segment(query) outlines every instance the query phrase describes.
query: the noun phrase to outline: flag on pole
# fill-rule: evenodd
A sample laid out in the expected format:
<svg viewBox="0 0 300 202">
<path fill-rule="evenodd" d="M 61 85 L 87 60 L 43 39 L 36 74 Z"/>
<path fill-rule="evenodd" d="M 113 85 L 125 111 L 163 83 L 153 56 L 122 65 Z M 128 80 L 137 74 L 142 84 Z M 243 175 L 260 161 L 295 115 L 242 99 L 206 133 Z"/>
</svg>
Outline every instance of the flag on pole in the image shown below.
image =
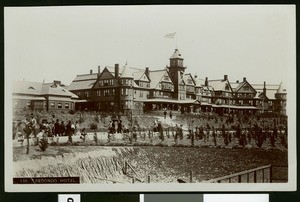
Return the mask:
<svg viewBox="0 0 300 202">
<path fill-rule="evenodd" d="M 176 32 L 172 33 L 169 33 L 164 36 L 164 37 L 169 38 L 175 38 L 175 36 Z"/>
</svg>

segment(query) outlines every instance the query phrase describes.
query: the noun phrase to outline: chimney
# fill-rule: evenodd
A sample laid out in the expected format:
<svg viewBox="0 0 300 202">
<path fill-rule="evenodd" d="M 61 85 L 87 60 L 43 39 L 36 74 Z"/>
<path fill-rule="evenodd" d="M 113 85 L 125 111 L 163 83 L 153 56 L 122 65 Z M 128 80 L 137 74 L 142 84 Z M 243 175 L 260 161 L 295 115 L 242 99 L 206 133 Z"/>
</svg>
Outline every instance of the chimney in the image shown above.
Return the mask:
<svg viewBox="0 0 300 202">
<path fill-rule="evenodd" d="M 236 83 L 239 83 L 239 80 L 236 80 Z"/>
<path fill-rule="evenodd" d="M 101 71 L 100 66 L 101 65 L 98 65 L 98 69 L 97 78 L 101 77 L 100 76 Z"/>
<path fill-rule="evenodd" d="M 149 72 L 149 67 L 146 67 L 145 73 L 148 78 L 150 79 Z"/>
<path fill-rule="evenodd" d="M 55 80 L 53 82 L 54 85 L 61 85 L 61 81 Z"/>
<path fill-rule="evenodd" d="M 246 82 L 246 77 L 243 77 L 243 82 Z"/>
<path fill-rule="evenodd" d="M 93 70 L 91 68 L 90 70 L 90 74 L 93 74 Z"/>
<path fill-rule="evenodd" d="M 266 95 L 266 82 L 264 81 L 263 93 Z"/>
<path fill-rule="evenodd" d="M 208 86 L 208 77 L 206 77 L 205 80 L 205 86 Z"/>
<path fill-rule="evenodd" d="M 115 78 L 118 78 L 119 76 L 119 64 L 115 64 Z"/>
<path fill-rule="evenodd" d="M 228 75 L 224 75 L 224 81 L 228 80 Z"/>
</svg>

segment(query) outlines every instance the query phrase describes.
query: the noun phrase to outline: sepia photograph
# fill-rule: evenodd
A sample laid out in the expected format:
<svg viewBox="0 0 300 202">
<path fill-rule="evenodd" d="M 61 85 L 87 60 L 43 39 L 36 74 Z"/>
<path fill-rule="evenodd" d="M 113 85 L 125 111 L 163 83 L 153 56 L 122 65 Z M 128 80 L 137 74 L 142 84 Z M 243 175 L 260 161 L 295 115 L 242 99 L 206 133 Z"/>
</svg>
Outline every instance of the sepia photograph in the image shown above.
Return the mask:
<svg viewBox="0 0 300 202">
<path fill-rule="evenodd" d="M 287 191 L 296 190 L 296 27 L 294 5 L 154 5 L 150 6 L 82 6 L 4 7 L 5 110 L 5 190 L 9 192 L 66 192 L 95 191 L 99 192 L 134 191 Z"/>
</svg>

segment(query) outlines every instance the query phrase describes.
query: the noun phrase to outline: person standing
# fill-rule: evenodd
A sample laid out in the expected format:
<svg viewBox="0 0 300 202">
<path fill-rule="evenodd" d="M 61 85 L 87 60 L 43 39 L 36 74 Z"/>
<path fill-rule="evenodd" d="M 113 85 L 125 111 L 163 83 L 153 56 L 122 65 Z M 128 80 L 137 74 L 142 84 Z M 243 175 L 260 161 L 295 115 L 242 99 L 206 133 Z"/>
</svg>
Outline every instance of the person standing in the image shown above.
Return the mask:
<svg viewBox="0 0 300 202">
<path fill-rule="evenodd" d="M 172 111 L 170 109 L 169 116 L 171 120 L 172 118 Z"/>
<path fill-rule="evenodd" d="M 72 142 L 72 125 L 70 120 L 66 126 L 66 132 L 65 132 L 68 137 L 68 140 L 71 144 Z"/>
<path fill-rule="evenodd" d="M 59 136 L 60 134 L 60 128 L 59 119 L 57 119 L 54 125 L 54 134 L 55 136 Z"/>
<path fill-rule="evenodd" d="M 175 144 L 177 144 L 178 138 L 180 133 L 180 129 L 178 125 L 176 123 L 175 126 L 175 135 L 174 140 L 175 138 Z"/>
<path fill-rule="evenodd" d="M 122 133 L 122 120 L 119 120 L 118 122 L 117 133 L 120 133 L 118 134 Z"/>
<path fill-rule="evenodd" d="M 33 130 L 31 121 L 28 121 L 26 117 L 25 124 L 25 128 L 23 129 L 26 135 L 27 143 L 27 149 L 26 154 L 29 154 L 29 142 L 30 134 L 31 134 Z"/>
<path fill-rule="evenodd" d="M 61 121 L 60 128 L 60 136 L 64 136 L 65 132 L 65 126 L 64 121 Z"/>
<path fill-rule="evenodd" d="M 35 138 L 36 138 L 36 133 L 37 121 L 34 116 L 35 115 L 31 114 L 31 118 L 32 132 Z"/>
</svg>

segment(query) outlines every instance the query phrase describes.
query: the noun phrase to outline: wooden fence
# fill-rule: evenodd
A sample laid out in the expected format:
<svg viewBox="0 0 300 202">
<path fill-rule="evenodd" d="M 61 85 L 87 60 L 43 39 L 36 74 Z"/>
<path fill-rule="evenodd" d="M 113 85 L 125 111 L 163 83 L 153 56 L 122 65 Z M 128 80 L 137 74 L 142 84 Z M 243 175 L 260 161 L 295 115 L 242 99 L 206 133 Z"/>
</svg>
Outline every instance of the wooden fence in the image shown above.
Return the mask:
<svg viewBox="0 0 300 202">
<path fill-rule="evenodd" d="M 288 166 L 284 165 L 267 165 L 260 167 L 225 176 L 213 179 L 199 183 L 271 183 L 288 182 Z M 143 183 L 151 183 L 151 177 L 148 175 L 146 180 L 143 180 L 135 170 L 129 163 L 125 161 L 123 169 L 123 174 L 132 179 L 132 183 L 140 182 Z M 189 173 L 189 178 L 188 182 L 187 180 L 177 179 L 177 183 L 192 183 L 196 181 L 193 180 L 193 173 L 191 170 Z M 108 181 L 115 183 L 129 183 L 125 182 L 97 177 L 97 179 Z"/>
<path fill-rule="evenodd" d="M 268 183 L 283 182 L 287 182 L 288 180 L 288 170 L 287 172 L 288 166 L 282 165 L 266 165 L 268 166 L 264 166 L 253 169 L 248 170 L 233 174 L 217 178 L 207 181 L 204 182 L 206 183 Z"/>
</svg>

